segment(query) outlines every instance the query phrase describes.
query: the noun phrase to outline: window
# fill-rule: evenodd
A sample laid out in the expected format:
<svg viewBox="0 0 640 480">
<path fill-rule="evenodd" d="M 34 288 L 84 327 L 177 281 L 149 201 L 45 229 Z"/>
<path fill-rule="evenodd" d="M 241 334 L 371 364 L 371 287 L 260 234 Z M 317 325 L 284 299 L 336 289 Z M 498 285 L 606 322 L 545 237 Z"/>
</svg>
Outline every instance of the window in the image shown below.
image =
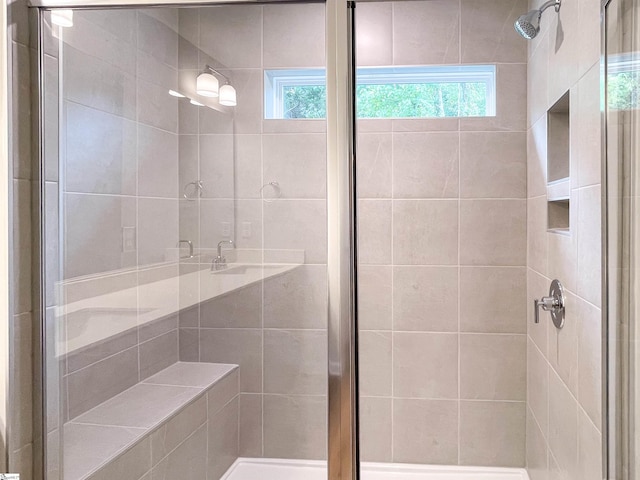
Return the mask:
<svg viewBox="0 0 640 480">
<path fill-rule="evenodd" d="M 607 69 L 607 87 L 608 107 L 613 110 L 632 110 L 640 108 L 640 62 L 636 53 L 626 54 L 611 55 L 608 60 Z"/>
<path fill-rule="evenodd" d="M 358 118 L 422 118 L 495 116 L 496 69 L 494 65 L 472 65 L 474 66 L 392 67 L 358 68 L 357 73 L 356 102 Z M 317 119 L 326 117 L 326 85 L 324 69 L 299 69 L 295 70 L 265 70 L 265 119 Z"/>
</svg>

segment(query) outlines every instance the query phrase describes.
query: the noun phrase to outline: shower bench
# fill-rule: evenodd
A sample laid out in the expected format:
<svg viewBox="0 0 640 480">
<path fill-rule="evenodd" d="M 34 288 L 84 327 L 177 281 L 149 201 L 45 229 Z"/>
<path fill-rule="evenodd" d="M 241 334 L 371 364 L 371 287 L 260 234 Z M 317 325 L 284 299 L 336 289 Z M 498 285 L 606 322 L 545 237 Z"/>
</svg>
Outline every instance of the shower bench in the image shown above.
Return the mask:
<svg viewBox="0 0 640 480">
<path fill-rule="evenodd" d="M 63 480 L 148 480 L 152 478 L 217 480 L 237 458 L 239 393 L 239 366 L 226 364 L 177 362 L 64 424 L 64 439 Z"/>
</svg>

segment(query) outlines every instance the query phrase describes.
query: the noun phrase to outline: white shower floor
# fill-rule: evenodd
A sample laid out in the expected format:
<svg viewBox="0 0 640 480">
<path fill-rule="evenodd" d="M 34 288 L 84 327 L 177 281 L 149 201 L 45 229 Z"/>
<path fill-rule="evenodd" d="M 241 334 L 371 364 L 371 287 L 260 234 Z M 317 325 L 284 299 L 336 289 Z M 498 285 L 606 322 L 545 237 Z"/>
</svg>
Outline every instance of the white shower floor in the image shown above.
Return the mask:
<svg viewBox="0 0 640 480">
<path fill-rule="evenodd" d="M 512 468 L 439 466 L 375 463 L 362 463 L 362 480 L 530 480 L 524 469 Z M 261 459 L 239 458 L 229 469 L 221 480 L 326 480 L 326 462 L 312 461 L 277 459 Z"/>
</svg>

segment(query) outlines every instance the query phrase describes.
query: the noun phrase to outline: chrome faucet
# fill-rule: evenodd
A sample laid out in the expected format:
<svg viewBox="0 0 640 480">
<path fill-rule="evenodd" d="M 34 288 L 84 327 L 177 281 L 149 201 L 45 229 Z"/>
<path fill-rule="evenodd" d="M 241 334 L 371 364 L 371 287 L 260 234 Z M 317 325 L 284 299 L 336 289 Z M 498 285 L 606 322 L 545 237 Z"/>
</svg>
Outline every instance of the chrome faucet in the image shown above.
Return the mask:
<svg viewBox="0 0 640 480">
<path fill-rule="evenodd" d="M 223 245 L 227 244 L 231 248 L 235 248 L 235 244 L 234 244 L 233 240 L 223 240 L 218 242 L 217 249 L 217 256 L 213 259 L 211 267 L 211 271 L 216 271 L 224 269 L 227 267 L 226 261 L 226 257 L 222 257 L 222 251 Z"/>
<path fill-rule="evenodd" d="M 180 245 L 184 243 L 188 244 L 189 250 L 189 256 L 187 257 L 180 257 L 183 258 L 193 258 L 194 256 L 194 252 L 193 245 L 192 241 L 188 240 L 179 240 L 177 244 L 178 247 L 180 247 Z"/>
</svg>

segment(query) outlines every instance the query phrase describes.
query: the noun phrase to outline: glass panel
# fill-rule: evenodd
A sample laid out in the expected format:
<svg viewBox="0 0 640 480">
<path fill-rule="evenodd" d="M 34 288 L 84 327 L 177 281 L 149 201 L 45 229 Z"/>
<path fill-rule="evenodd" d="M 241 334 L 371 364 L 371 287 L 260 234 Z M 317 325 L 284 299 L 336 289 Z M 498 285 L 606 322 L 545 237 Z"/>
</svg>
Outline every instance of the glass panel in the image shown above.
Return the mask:
<svg viewBox="0 0 640 480">
<path fill-rule="evenodd" d="M 606 18 L 607 167 L 608 294 L 609 342 L 610 422 L 610 478 L 631 479 L 637 477 L 640 456 L 638 430 L 639 393 L 638 382 L 640 355 L 638 348 L 638 285 L 639 279 L 637 221 L 639 209 L 638 196 L 640 181 L 637 162 L 639 125 L 638 108 L 638 67 L 640 60 L 638 40 L 639 14 L 637 1 L 614 0 L 607 5 Z"/>
<path fill-rule="evenodd" d="M 231 468 L 230 478 L 265 478 L 269 471 L 304 465 L 323 473 L 327 453 L 326 120 L 283 123 L 263 118 L 262 101 L 264 67 L 302 68 L 311 65 L 324 71 L 324 4 L 255 5 L 192 8 L 56 10 L 57 21 L 71 17 L 72 26 L 51 25 L 51 12 L 45 12 L 43 44 L 44 65 L 47 258 L 47 429 L 47 480 L 78 480 L 88 478 L 152 477 L 218 480 Z M 278 458 L 278 463 L 261 462 L 262 458 Z"/>
<path fill-rule="evenodd" d="M 495 68 L 495 98 L 489 98 L 487 84 L 476 80 L 451 83 L 372 85 L 358 79 L 357 131 L 358 302 L 361 472 L 363 478 L 439 478 L 442 471 L 447 478 L 504 478 L 521 475 L 518 470 L 495 470 L 490 467 L 525 467 L 527 313 L 526 308 L 526 114 L 527 109 L 526 48 L 511 27 L 520 7 L 505 11 L 494 2 L 486 3 L 492 14 L 482 15 L 481 28 L 469 19 L 479 19 L 479 2 L 396 1 L 356 4 L 357 68 L 396 69 L 395 65 L 424 71 L 485 66 Z M 481 114 L 495 101 L 494 115 L 475 118 L 449 118 Z M 492 38 L 488 32 L 505 32 L 504 41 Z M 375 118 L 427 116 L 440 118 Z"/>
</svg>

